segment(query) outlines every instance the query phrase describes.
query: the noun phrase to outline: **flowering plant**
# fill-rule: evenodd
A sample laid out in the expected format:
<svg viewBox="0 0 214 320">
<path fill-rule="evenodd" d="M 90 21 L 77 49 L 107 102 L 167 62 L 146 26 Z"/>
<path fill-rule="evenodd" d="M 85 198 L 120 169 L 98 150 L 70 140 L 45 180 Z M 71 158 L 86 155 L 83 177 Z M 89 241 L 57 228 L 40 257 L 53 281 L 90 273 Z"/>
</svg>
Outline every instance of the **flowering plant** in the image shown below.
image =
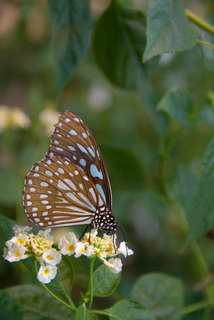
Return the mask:
<svg viewBox="0 0 214 320">
<path fill-rule="evenodd" d="M 61 284 L 61 287 L 68 301 L 66 302 L 52 292 L 46 285 L 52 281 L 57 276 L 57 266 L 62 261 L 62 257 L 71 256 L 78 258 L 81 256 L 85 256 L 90 259 L 90 274 L 89 291 L 82 295 L 82 305 L 86 308 L 87 302 L 89 311 L 93 302 L 93 273 L 94 263 L 97 257 L 113 274 L 118 274 L 122 269 L 122 262 L 118 255 L 122 255 L 126 257 L 133 254 L 132 250 L 128 248 L 125 242 L 121 242 L 118 248 L 116 246 L 116 235 L 110 235 L 104 234 L 102 238 L 97 235 L 98 231 L 94 229 L 85 234 L 82 241 L 79 240 L 73 232 L 68 232 L 68 234 L 61 237 L 56 245 L 50 229 L 49 227 L 44 231 L 40 230 L 37 235 L 32 232 L 32 228 L 19 226 L 15 225 L 13 228 L 14 232 L 14 236 L 9 240 L 6 241 L 3 255 L 5 259 L 12 263 L 32 257 L 34 262 L 34 271 L 38 280 L 49 294 L 74 311 L 77 310 L 69 294 Z"/>
</svg>

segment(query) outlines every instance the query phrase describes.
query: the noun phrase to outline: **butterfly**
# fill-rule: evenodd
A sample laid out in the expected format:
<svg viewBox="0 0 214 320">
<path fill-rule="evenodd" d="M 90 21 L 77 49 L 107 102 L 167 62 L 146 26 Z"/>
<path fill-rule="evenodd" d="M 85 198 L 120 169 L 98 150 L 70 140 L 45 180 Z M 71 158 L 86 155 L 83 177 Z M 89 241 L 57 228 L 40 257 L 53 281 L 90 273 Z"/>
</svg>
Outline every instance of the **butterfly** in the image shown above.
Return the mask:
<svg viewBox="0 0 214 320">
<path fill-rule="evenodd" d="M 33 165 L 25 180 L 23 195 L 23 203 L 25 211 L 31 221 L 41 227 L 60 227 L 80 225 L 89 225 L 93 228 L 105 230 L 117 230 L 119 227 L 112 212 L 112 193 L 109 178 L 101 152 L 95 139 L 90 130 L 79 116 L 70 111 L 65 111 L 60 116 L 57 124 L 51 138 L 51 143 L 45 158 Z"/>
</svg>

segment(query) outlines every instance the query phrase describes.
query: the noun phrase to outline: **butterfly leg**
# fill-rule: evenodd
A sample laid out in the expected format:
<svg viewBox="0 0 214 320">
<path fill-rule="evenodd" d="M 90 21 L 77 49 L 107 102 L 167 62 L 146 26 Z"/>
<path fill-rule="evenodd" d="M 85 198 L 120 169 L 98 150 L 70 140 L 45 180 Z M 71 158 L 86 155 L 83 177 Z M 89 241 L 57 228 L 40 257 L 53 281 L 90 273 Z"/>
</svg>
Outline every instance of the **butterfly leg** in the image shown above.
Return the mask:
<svg viewBox="0 0 214 320">
<path fill-rule="evenodd" d="M 80 237 L 79 240 L 81 240 L 86 232 L 89 226 L 87 225 L 85 229 L 84 230 L 84 231 Z M 91 229 L 90 227 L 90 231 L 91 233 Z M 90 240 L 90 235 L 89 238 Z"/>
</svg>

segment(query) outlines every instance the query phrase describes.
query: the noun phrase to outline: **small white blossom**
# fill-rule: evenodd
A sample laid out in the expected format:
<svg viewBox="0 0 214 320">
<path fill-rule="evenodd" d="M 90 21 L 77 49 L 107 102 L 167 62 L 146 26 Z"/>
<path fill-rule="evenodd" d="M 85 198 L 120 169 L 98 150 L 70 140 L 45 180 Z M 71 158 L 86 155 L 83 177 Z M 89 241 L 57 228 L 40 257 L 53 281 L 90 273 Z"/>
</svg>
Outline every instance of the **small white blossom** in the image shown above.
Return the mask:
<svg viewBox="0 0 214 320">
<path fill-rule="evenodd" d="M 58 264 L 61 260 L 61 254 L 54 248 L 52 248 L 48 250 L 43 253 L 42 259 L 45 263 L 50 265 L 54 265 Z"/>
<path fill-rule="evenodd" d="M 86 248 L 84 244 L 85 243 L 79 242 L 76 244 L 75 253 L 75 255 L 73 255 L 77 258 L 78 258 L 83 254 L 86 252 Z"/>
<path fill-rule="evenodd" d="M 40 114 L 39 118 L 41 122 L 44 126 L 48 135 L 51 135 L 53 131 L 53 127 L 58 121 L 59 115 L 61 114 L 55 110 L 51 108 L 45 108 Z"/>
<path fill-rule="evenodd" d="M 38 236 L 44 237 L 49 240 L 52 241 L 54 240 L 53 236 L 50 235 L 51 231 L 51 228 L 46 228 L 48 229 L 43 230 L 45 231 L 41 230 L 38 232 Z"/>
<path fill-rule="evenodd" d="M 37 279 L 41 282 L 45 283 L 49 283 L 51 280 L 55 278 L 57 272 L 57 268 L 56 266 L 48 265 L 46 266 L 41 266 L 37 275 Z"/>
<path fill-rule="evenodd" d="M 19 244 L 10 243 L 7 248 L 4 248 L 4 252 L 3 257 L 10 262 L 12 262 L 19 261 L 28 257 L 29 256 L 25 255 L 25 248 L 21 246 L 17 245 Z"/>
<path fill-rule="evenodd" d="M 130 255 L 133 255 L 134 251 L 133 253 L 133 250 L 129 249 L 126 244 L 126 242 L 121 242 L 119 248 L 118 247 L 118 252 L 119 254 L 123 254 L 125 258 L 126 257 Z"/>
<path fill-rule="evenodd" d="M 94 249 L 95 249 L 93 245 L 89 245 L 87 248 L 84 243 L 80 242 L 78 242 L 76 246 L 75 253 L 75 257 L 77 258 L 81 256 L 82 255 L 84 255 L 90 257 L 94 255 Z"/>
<path fill-rule="evenodd" d="M 109 267 L 112 272 L 113 273 L 117 273 L 121 272 L 122 268 L 122 261 L 118 258 L 111 258 L 107 261 L 108 260 L 103 260 L 104 264 L 108 267 Z"/>
<path fill-rule="evenodd" d="M 58 247 L 63 255 L 67 255 L 71 256 L 75 251 L 78 240 L 74 233 L 73 232 L 69 232 L 67 236 L 64 236 L 60 238 L 58 245 Z"/>
<path fill-rule="evenodd" d="M 28 239 L 27 235 L 26 235 L 22 233 L 23 234 L 18 234 L 17 236 L 13 237 L 5 243 L 7 247 L 11 247 L 11 245 L 16 243 L 17 244 L 20 246 L 24 246 L 26 243 L 26 242 Z"/>
<path fill-rule="evenodd" d="M 24 227 L 19 225 L 15 225 L 13 228 L 15 235 L 16 236 L 20 234 L 25 234 L 26 236 L 28 232 L 32 230 L 32 228 L 27 226 Z"/>
<path fill-rule="evenodd" d="M 88 247 L 85 252 L 86 253 L 82 253 L 86 256 L 93 256 L 94 254 L 94 247 L 95 246 L 92 245 L 88 246 Z"/>
</svg>

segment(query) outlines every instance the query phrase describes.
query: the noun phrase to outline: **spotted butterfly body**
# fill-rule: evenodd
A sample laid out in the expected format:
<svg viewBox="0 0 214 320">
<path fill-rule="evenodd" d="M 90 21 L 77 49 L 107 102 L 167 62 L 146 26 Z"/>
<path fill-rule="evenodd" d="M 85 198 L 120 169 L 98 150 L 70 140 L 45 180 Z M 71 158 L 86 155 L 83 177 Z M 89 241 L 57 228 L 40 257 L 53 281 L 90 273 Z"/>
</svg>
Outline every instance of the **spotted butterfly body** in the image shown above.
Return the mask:
<svg viewBox="0 0 214 320">
<path fill-rule="evenodd" d="M 51 138 L 51 144 L 45 158 L 34 165 L 28 175 L 26 176 L 23 194 L 23 202 L 26 213 L 30 220 L 41 227 L 58 227 L 80 225 L 91 225 L 91 227 L 106 230 L 115 230 L 119 228 L 112 212 L 112 197 L 111 188 L 107 171 L 99 148 L 94 137 L 82 119 L 77 115 L 69 111 L 65 111 L 59 118 L 58 122 L 55 126 L 55 130 Z"/>
</svg>

